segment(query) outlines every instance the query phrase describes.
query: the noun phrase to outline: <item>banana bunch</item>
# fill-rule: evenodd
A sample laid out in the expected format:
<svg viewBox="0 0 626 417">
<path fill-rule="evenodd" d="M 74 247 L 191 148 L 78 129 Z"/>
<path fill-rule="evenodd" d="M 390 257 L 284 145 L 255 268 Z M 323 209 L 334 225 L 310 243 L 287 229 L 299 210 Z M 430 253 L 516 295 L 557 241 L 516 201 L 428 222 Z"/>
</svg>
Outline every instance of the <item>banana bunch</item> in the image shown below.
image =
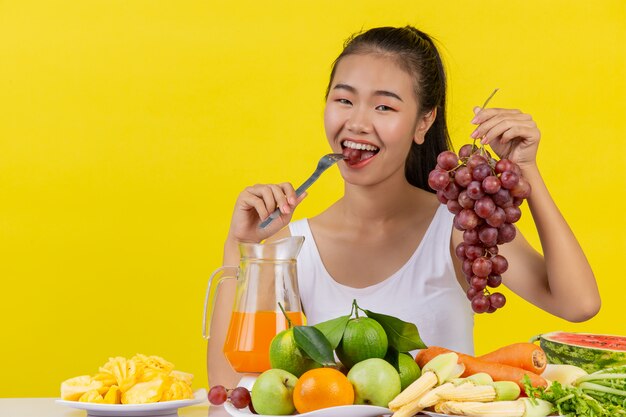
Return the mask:
<svg viewBox="0 0 626 417">
<path fill-rule="evenodd" d="M 173 364 L 158 356 L 147 356 L 140 353 L 129 359 L 120 356 L 111 358 L 93 375 L 84 375 L 71 378 L 61 383 L 61 398 L 65 400 L 74 401 L 110 404 L 141 404 L 193 398 L 192 384 L 193 378 L 192 374 L 174 370 Z"/>
<path fill-rule="evenodd" d="M 519 399 L 520 389 L 518 385 L 511 381 L 502 381 L 494 382 L 488 374 L 482 373 L 460 378 L 465 369 L 464 364 L 458 364 L 458 354 L 451 352 L 436 356 L 423 367 L 421 376 L 390 402 L 388 406 L 394 413 L 392 417 L 410 417 L 427 408 L 432 407 L 439 413 L 477 417 L 489 416 L 500 417 L 544 417 L 550 415 L 552 408 L 552 404 L 541 400 Z"/>
</svg>

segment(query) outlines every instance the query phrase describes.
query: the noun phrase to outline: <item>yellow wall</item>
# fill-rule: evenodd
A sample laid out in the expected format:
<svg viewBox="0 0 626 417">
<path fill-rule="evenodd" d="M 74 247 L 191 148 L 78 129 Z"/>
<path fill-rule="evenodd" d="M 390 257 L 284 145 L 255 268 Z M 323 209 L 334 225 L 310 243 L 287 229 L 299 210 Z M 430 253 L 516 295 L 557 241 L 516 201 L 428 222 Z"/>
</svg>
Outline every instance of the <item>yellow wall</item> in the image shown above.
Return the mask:
<svg viewBox="0 0 626 417">
<path fill-rule="evenodd" d="M 518 107 L 532 114 L 542 129 L 539 163 L 556 199 L 583 246 L 598 278 L 604 304 L 599 316 L 584 324 L 573 324 L 551 317 L 512 295 L 503 311 L 476 319 L 477 352 L 555 329 L 626 334 L 624 282 L 625 237 L 626 73 L 626 11 L 623 0 L 577 1 L 331 1 L 239 2 L 126 0 L 58 1 L 13 0 L 0 2 L 0 347 L 0 396 L 57 396 L 60 380 L 92 372 L 111 355 L 158 354 L 197 376 L 196 386 L 206 386 L 205 345 L 200 333 L 204 291 L 210 271 L 221 265 L 221 249 L 234 199 L 242 187 L 256 182 L 303 181 L 327 149 L 322 126 L 323 95 L 330 65 L 348 34 L 371 26 L 413 24 L 434 35 L 442 43 L 450 80 L 450 127 L 457 148 L 469 138 L 472 105 L 480 104 L 495 86 L 501 89 L 491 105 Z M 335 169 L 313 187 L 296 217 L 314 215 L 340 195 L 341 181 Z M 534 244 L 538 241 L 526 214 L 520 226 Z"/>
</svg>

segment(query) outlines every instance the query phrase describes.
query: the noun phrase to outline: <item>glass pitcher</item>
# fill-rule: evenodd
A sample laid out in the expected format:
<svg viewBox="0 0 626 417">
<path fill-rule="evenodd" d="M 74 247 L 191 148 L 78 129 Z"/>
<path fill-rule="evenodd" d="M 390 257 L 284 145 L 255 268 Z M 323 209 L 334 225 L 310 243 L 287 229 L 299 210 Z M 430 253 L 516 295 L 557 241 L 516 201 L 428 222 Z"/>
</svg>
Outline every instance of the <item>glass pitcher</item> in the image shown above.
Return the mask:
<svg viewBox="0 0 626 417">
<path fill-rule="evenodd" d="M 296 259 L 304 240 L 304 236 L 294 236 L 268 243 L 261 244 L 239 243 L 240 257 L 240 267 L 220 267 L 210 277 L 205 300 L 205 307 L 203 323 L 203 338 L 208 339 L 210 335 L 210 329 L 216 294 L 220 283 L 227 279 L 236 279 L 235 299 L 223 351 L 232 368 L 237 372 L 248 373 L 262 372 L 270 368 L 269 357 L 269 348 L 272 338 L 278 333 L 288 328 L 288 323 L 278 304 L 280 303 L 294 326 L 303 324 L 304 320 L 302 312 L 297 277 Z"/>
</svg>

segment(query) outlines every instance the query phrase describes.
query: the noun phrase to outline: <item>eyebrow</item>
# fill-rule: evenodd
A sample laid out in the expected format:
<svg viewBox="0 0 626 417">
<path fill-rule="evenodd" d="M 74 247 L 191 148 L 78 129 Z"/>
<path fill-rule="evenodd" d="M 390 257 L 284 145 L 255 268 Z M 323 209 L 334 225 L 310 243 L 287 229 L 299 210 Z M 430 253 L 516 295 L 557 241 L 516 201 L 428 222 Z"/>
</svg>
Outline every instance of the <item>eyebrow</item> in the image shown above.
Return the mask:
<svg viewBox="0 0 626 417">
<path fill-rule="evenodd" d="M 384 90 L 377 90 L 373 92 L 375 96 L 382 96 L 391 97 L 403 102 L 403 100 L 396 94 L 390 91 Z M 356 93 L 356 89 L 353 87 L 347 84 L 338 84 L 333 87 L 333 90 L 339 89 L 343 89 L 348 91 L 352 93 Z"/>
</svg>

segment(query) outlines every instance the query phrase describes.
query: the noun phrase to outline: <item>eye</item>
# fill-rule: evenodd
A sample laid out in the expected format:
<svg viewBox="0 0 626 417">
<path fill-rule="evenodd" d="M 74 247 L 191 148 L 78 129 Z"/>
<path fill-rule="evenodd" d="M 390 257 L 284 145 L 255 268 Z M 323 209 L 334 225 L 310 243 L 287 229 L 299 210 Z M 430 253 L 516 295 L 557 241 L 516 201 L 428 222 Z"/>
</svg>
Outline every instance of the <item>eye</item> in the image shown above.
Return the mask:
<svg viewBox="0 0 626 417">
<path fill-rule="evenodd" d="M 336 100 L 338 103 L 347 105 L 351 105 L 352 104 L 348 99 L 342 98 L 340 98 Z"/>
<path fill-rule="evenodd" d="M 385 111 L 383 112 L 389 111 L 393 111 L 394 109 L 386 105 L 378 105 L 376 108 L 376 110 L 381 111 Z"/>
</svg>

